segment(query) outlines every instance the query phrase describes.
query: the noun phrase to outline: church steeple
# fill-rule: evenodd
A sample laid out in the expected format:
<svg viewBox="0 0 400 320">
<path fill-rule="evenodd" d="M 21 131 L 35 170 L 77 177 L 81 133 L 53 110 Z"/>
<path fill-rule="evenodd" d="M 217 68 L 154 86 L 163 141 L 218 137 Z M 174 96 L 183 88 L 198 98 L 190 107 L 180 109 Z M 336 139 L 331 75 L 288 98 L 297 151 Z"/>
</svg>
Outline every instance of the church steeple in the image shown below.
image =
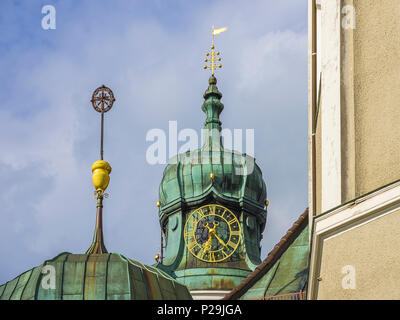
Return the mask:
<svg viewBox="0 0 400 320">
<path fill-rule="evenodd" d="M 205 69 L 211 70 L 208 86 L 203 96 L 204 101 L 201 107 L 206 116 L 203 133 L 203 144 L 200 149 L 192 150 L 178 156 L 178 161 L 171 161 L 165 169 L 159 191 L 159 217 L 163 235 L 167 238 L 163 259 L 156 265 L 189 287 L 194 298 L 199 297 L 206 292 L 208 297 L 220 298 L 243 280 L 260 262 L 260 245 L 261 235 L 266 223 L 266 186 L 260 169 L 253 158 L 244 155 L 240 152 L 224 148 L 222 142 L 220 114 L 225 107 L 221 101 L 222 95 L 217 86 L 217 80 L 214 74 L 216 68 L 222 68 L 220 54 L 214 50 L 214 36 L 227 28 L 213 29 L 211 52 L 207 53 Z"/>
</svg>

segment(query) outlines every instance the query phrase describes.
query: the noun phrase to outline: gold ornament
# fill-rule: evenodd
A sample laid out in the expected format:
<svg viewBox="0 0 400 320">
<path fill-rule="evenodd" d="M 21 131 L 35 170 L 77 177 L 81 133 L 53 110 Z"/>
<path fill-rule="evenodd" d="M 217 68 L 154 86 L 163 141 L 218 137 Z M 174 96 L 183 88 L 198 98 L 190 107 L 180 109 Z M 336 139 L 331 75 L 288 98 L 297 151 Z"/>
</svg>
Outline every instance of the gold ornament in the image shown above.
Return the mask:
<svg viewBox="0 0 400 320">
<path fill-rule="evenodd" d="M 227 30 L 227 27 L 220 28 L 216 29 L 215 30 L 213 25 L 212 28 L 212 39 L 211 52 L 206 52 L 206 56 L 211 58 L 207 58 L 203 61 L 211 63 L 209 65 L 205 65 L 203 69 L 211 69 L 211 74 L 214 75 L 215 69 L 218 68 L 222 68 L 222 64 L 216 64 L 216 61 L 220 61 L 223 60 L 219 57 L 215 57 L 220 55 L 220 52 L 215 52 L 214 40 L 214 36 L 218 34 Z"/>
<path fill-rule="evenodd" d="M 92 179 L 93 183 L 96 190 L 97 191 L 101 191 L 101 193 L 105 193 L 103 192 L 107 189 L 110 179 L 109 175 L 111 172 L 111 167 L 109 163 L 103 160 L 97 160 L 92 166 L 92 174 L 93 172 Z"/>
</svg>

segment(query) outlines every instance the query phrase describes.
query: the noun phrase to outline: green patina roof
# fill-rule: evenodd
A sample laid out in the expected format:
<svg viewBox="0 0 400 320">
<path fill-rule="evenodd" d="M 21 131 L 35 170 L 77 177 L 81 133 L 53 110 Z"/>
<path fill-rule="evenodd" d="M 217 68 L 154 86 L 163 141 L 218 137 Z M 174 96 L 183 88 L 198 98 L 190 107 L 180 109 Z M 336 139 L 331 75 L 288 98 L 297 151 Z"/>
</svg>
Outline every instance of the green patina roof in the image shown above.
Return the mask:
<svg viewBox="0 0 400 320">
<path fill-rule="evenodd" d="M 54 258 L 46 261 L 42 264 L 27 271 L 10 281 L 0 286 L 0 300 L 80 300 L 142 300 L 153 299 L 174 300 L 193 299 L 186 287 L 176 281 L 163 271 L 154 267 L 145 265 L 135 260 L 126 258 L 118 253 L 96 254 L 80 254 L 62 253 Z M 42 280 L 46 275 L 41 273 L 44 266 L 50 265 L 55 268 L 56 289 L 45 289 L 42 285 Z"/>
<path fill-rule="evenodd" d="M 304 291 L 308 276 L 308 257 L 309 253 L 308 228 L 308 224 L 296 239 L 283 254 L 274 264 L 264 276 L 260 279 L 239 298 L 242 300 L 257 299 L 261 297 L 265 297 L 297 292 Z"/>
<path fill-rule="evenodd" d="M 204 138 L 204 145 L 200 149 L 189 151 L 172 158 L 164 171 L 163 178 L 159 188 L 159 198 L 161 203 L 160 214 L 160 219 L 172 212 L 183 203 L 189 205 L 198 206 L 210 196 L 224 202 L 236 203 L 253 214 L 260 214 L 260 219 L 265 219 L 266 213 L 265 209 L 266 191 L 266 186 L 260 169 L 251 156 L 223 148 L 220 134 L 221 126 L 219 116 L 224 107 L 220 100 L 222 96 L 216 85 L 217 79 L 212 75 L 209 80 L 209 86 L 204 94 L 205 100 L 201 108 L 206 115 L 204 127 L 210 136 Z M 214 180 L 210 180 L 210 173 L 214 173 Z"/>
<path fill-rule="evenodd" d="M 190 152 L 190 157 L 199 159 L 199 161 L 185 163 L 180 161 L 174 164 L 170 164 L 166 167 L 159 190 L 159 198 L 162 204 L 161 213 L 167 212 L 169 208 L 178 202 L 194 203 L 199 202 L 208 195 L 212 193 L 223 200 L 238 202 L 245 202 L 249 205 L 258 208 L 258 211 L 263 211 L 266 198 L 266 187 L 260 169 L 256 164 L 252 173 L 248 175 L 241 175 L 235 174 L 236 170 L 244 170 L 245 164 L 241 160 L 242 155 L 236 152 L 225 149 L 221 151 L 213 151 L 213 155 L 209 152 L 200 149 Z M 222 160 L 218 163 L 211 163 L 211 161 L 204 161 L 214 156 Z M 210 178 L 210 173 L 214 173 L 215 177 L 213 181 Z"/>
<path fill-rule="evenodd" d="M 307 208 L 299 218 L 275 246 L 260 265 L 244 280 L 228 294 L 224 298 L 224 300 L 239 299 L 245 300 L 250 299 L 281 299 L 283 294 L 294 299 L 304 299 L 303 293 L 307 282 L 308 276 L 309 243 L 308 222 L 308 210 Z"/>
</svg>

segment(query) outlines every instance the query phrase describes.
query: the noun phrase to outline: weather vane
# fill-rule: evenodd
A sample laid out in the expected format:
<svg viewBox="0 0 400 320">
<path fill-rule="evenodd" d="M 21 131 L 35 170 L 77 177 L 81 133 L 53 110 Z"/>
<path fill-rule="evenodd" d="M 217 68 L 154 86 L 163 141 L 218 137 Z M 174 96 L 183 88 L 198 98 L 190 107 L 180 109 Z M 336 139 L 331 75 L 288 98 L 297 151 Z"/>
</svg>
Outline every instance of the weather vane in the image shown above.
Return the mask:
<svg viewBox="0 0 400 320">
<path fill-rule="evenodd" d="M 103 142 L 104 120 L 104 113 L 108 112 L 112 107 L 115 100 L 112 90 L 107 87 L 103 85 L 99 87 L 93 92 L 91 101 L 94 109 L 98 112 L 101 113 L 101 141 L 100 152 L 101 160 L 103 160 Z"/>
<path fill-rule="evenodd" d="M 111 172 L 111 167 L 109 163 L 103 160 L 103 146 L 104 124 L 104 113 L 108 112 L 112 107 L 115 100 L 112 90 L 103 85 L 96 89 L 93 93 L 91 101 L 93 107 L 96 111 L 101 113 L 101 137 L 100 154 L 101 160 L 96 161 L 92 166 L 92 178 L 95 189 L 94 195 L 97 200 L 97 210 L 95 231 L 92 244 L 86 253 L 89 254 L 98 254 L 107 253 L 107 249 L 105 247 L 103 238 L 102 219 L 103 197 L 108 197 L 108 194 L 104 193 L 108 186 L 110 179 L 109 175 Z"/>
<path fill-rule="evenodd" d="M 227 27 L 220 28 L 216 29 L 214 29 L 214 24 L 212 27 L 212 39 L 211 52 L 206 53 L 207 59 L 206 57 L 205 62 L 209 62 L 210 64 L 204 66 L 204 69 L 211 69 L 211 72 L 213 76 L 214 74 L 214 70 L 217 68 L 221 68 L 223 64 L 220 64 L 216 63 L 222 60 L 219 56 L 221 52 L 215 52 L 214 40 L 214 36 L 227 30 Z"/>
</svg>

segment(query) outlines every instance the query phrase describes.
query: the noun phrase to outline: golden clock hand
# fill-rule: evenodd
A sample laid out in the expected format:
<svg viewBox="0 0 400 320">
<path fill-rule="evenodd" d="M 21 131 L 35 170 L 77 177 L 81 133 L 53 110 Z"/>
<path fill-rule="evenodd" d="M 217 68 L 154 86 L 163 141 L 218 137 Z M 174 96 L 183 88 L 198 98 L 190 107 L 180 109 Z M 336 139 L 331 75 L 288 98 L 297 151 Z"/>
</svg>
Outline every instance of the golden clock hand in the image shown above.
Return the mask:
<svg viewBox="0 0 400 320">
<path fill-rule="evenodd" d="M 226 247 L 226 243 L 221 239 L 214 233 L 214 235 L 219 242 L 224 246 Z"/>
<path fill-rule="evenodd" d="M 204 252 L 206 252 L 210 251 L 212 246 L 211 241 L 211 237 L 207 240 L 208 241 L 204 243 Z"/>
<path fill-rule="evenodd" d="M 208 239 L 204 244 L 203 242 L 202 248 L 201 250 L 205 252 L 210 251 L 210 250 L 212 246 L 211 232 L 210 231 L 208 235 Z"/>
</svg>

